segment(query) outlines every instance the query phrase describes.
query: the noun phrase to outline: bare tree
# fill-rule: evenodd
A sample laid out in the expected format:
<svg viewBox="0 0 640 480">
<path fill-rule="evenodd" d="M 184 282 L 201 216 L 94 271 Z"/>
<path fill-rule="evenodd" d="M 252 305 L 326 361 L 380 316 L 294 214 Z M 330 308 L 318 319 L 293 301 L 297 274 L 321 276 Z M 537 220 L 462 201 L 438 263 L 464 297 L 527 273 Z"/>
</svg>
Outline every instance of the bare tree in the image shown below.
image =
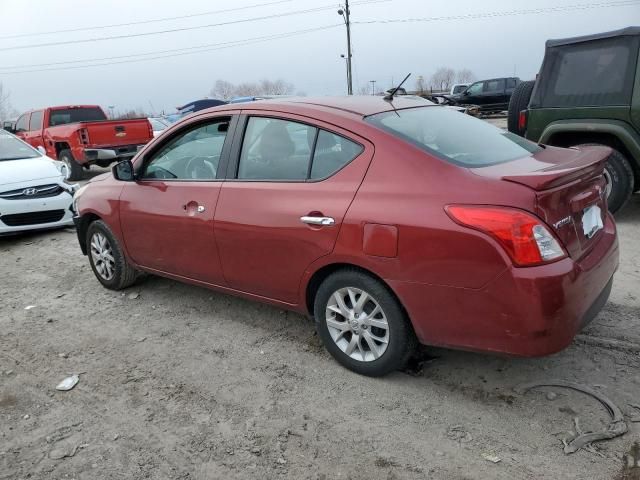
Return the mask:
<svg viewBox="0 0 640 480">
<path fill-rule="evenodd" d="M 230 100 L 235 95 L 235 91 L 236 87 L 231 83 L 225 80 L 220 80 L 220 79 L 215 82 L 215 86 L 211 89 L 210 94 L 212 97 L 224 100 Z"/>
<path fill-rule="evenodd" d="M 371 90 L 369 86 L 367 85 L 362 85 L 356 89 L 356 95 L 369 95 L 371 94 Z"/>
<path fill-rule="evenodd" d="M 441 67 L 432 75 L 431 80 L 431 84 L 435 87 L 442 91 L 444 90 L 448 90 L 454 82 L 456 74 L 454 70 L 448 67 Z"/>
<path fill-rule="evenodd" d="M 113 119 L 127 119 L 142 118 L 151 116 L 141 107 L 137 107 L 137 108 L 116 112 Z"/>
<path fill-rule="evenodd" d="M 283 80 L 279 79 L 272 81 L 267 79 L 263 79 L 260 83 L 261 94 L 266 95 L 291 95 L 294 91 L 294 85 Z"/>
<path fill-rule="evenodd" d="M 240 84 L 235 87 L 234 92 L 235 96 L 256 96 L 261 94 L 260 86 L 258 84 L 251 82 L 245 82 Z"/>
<path fill-rule="evenodd" d="M 7 90 L 6 91 L 1 81 L 0 84 L 0 121 L 5 121 L 17 116 L 19 113 L 13 107 L 10 101 L 10 94 Z"/>
<path fill-rule="evenodd" d="M 475 81 L 476 79 L 476 75 L 470 70 L 465 68 L 458 71 L 456 75 L 456 81 L 459 83 L 471 83 Z"/>
</svg>

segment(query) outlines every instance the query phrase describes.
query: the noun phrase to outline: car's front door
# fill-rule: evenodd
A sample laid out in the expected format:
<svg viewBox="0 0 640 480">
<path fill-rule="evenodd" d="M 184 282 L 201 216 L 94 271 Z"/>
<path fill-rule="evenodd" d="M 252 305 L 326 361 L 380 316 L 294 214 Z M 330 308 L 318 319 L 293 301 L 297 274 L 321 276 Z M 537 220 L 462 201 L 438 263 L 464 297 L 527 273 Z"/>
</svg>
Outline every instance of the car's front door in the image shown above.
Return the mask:
<svg viewBox="0 0 640 480">
<path fill-rule="evenodd" d="M 301 278 L 311 263 L 332 251 L 345 214 L 362 180 L 373 155 L 373 146 L 365 140 L 319 122 L 307 123 L 309 119 L 293 116 L 268 117 L 256 111 L 255 115 L 241 117 L 231 155 L 229 179 L 222 187 L 216 215 L 216 238 L 227 285 L 234 289 L 293 304 L 297 303 Z"/>
<path fill-rule="evenodd" d="M 483 83 L 481 80 L 480 82 L 476 82 L 467 88 L 463 94 L 462 99 L 462 103 L 469 104 L 475 104 L 479 105 L 482 101 Z"/>
<path fill-rule="evenodd" d="M 120 197 L 120 214 L 122 231 L 127 251 L 135 263 L 147 268 L 209 283 L 220 285 L 224 283 L 214 235 L 214 216 L 222 183 L 217 172 L 229 146 L 227 139 L 232 117 L 218 117 L 186 126 L 168 137 L 136 166 L 137 181 L 125 184 Z"/>
<path fill-rule="evenodd" d="M 497 108 L 504 108 L 508 103 L 508 101 L 505 90 L 505 78 L 500 79 L 496 79 L 485 81 L 483 94 L 484 100 L 483 105 L 489 105 L 494 106 Z"/>
</svg>

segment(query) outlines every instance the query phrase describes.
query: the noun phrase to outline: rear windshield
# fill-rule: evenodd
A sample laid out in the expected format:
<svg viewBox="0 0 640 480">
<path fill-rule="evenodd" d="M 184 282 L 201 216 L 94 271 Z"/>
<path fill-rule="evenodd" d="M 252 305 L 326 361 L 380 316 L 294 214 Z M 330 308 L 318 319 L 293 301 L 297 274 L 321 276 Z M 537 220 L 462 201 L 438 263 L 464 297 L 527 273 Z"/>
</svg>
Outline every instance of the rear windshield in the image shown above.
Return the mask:
<svg viewBox="0 0 640 480">
<path fill-rule="evenodd" d="M 518 136 L 502 130 L 486 122 L 449 108 L 436 106 L 428 106 L 381 113 L 367 117 L 366 121 L 450 163 L 466 167 L 481 167 L 501 163 L 528 156 L 541 150 L 539 146 Z"/>
<path fill-rule="evenodd" d="M 88 108 L 81 108 L 61 109 L 51 110 L 49 124 L 49 126 L 54 126 L 80 122 L 101 121 L 106 119 L 104 112 L 99 108 L 90 107 Z"/>
<path fill-rule="evenodd" d="M 28 144 L 9 134 L 0 130 L 0 161 L 21 159 L 36 158 L 42 156 L 38 151 L 30 147 Z"/>
</svg>

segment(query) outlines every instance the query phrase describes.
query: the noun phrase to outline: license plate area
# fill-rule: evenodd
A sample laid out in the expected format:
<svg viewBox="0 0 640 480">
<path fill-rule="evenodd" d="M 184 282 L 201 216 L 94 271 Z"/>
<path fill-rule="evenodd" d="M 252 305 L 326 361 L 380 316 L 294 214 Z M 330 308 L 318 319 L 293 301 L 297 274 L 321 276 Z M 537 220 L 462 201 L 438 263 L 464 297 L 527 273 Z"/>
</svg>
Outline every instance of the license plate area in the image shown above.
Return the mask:
<svg viewBox="0 0 640 480">
<path fill-rule="evenodd" d="M 582 227 L 584 236 L 588 239 L 592 239 L 596 234 L 599 231 L 605 226 L 602 219 L 602 212 L 601 208 L 597 205 L 591 205 L 583 210 L 582 219 Z"/>
</svg>

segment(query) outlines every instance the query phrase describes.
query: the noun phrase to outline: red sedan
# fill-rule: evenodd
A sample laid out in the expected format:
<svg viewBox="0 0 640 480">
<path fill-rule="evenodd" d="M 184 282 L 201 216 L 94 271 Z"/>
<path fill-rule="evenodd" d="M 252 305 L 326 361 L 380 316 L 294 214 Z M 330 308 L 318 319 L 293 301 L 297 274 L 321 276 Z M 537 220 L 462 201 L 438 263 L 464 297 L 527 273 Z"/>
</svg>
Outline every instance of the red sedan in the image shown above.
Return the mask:
<svg viewBox="0 0 640 480">
<path fill-rule="evenodd" d="M 319 334 L 329 352 L 343 365 L 365 375 L 381 375 L 403 366 L 418 343 L 527 356 L 545 355 L 562 350 L 607 301 L 618 262 L 618 243 L 613 218 L 607 213 L 603 168 L 611 150 L 601 147 L 564 149 L 537 145 L 471 117 L 411 96 L 389 100 L 373 97 L 287 99 L 217 107 L 189 116 L 146 145 L 133 160 L 116 164 L 112 173 L 97 177 L 75 195 L 76 223 L 80 245 L 99 281 L 110 290 L 129 287 L 143 271 L 243 296 L 314 316 Z"/>
</svg>

